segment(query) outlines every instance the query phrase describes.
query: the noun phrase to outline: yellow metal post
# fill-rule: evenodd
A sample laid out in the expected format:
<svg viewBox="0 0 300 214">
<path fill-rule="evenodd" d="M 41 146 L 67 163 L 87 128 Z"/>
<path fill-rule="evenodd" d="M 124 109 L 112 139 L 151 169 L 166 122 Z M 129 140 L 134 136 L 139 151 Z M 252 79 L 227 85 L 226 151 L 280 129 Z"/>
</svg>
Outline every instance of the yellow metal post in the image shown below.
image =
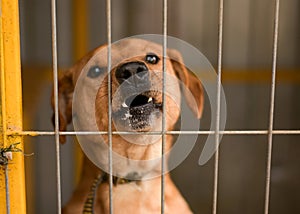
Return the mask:
<svg viewBox="0 0 300 214">
<path fill-rule="evenodd" d="M 2 0 L 0 8 L 0 57 L 1 87 L 0 91 L 1 95 L 0 124 L 1 134 L 0 143 L 0 147 L 6 147 L 12 144 L 19 142 L 22 144 L 18 147 L 23 150 L 23 144 L 22 137 L 18 136 L 8 136 L 7 131 L 22 131 L 22 97 L 21 82 L 20 49 L 19 26 L 18 0 Z M 14 153 L 12 161 L 8 164 L 9 186 L 8 188 L 10 197 L 9 200 L 10 213 L 15 214 L 13 213 L 19 214 L 26 213 L 25 181 L 24 170 L 24 158 L 22 153 Z M 6 192 L 3 168 L 0 171 L 0 213 L 6 213 Z"/>
</svg>

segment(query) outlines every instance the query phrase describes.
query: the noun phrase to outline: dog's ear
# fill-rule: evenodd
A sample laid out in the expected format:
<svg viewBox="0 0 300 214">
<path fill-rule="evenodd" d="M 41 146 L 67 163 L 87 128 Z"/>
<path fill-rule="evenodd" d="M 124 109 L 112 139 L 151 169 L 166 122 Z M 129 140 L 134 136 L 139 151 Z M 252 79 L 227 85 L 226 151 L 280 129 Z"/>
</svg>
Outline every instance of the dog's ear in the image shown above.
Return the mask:
<svg viewBox="0 0 300 214">
<path fill-rule="evenodd" d="M 199 79 L 190 71 L 188 69 L 184 64 L 183 61 L 181 54 L 176 50 L 172 49 L 168 49 L 168 55 L 171 61 L 172 65 L 177 77 L 181 80 L 190 91 L 190 93 L 185 89 L 182 88 L 182 90 L 188 105 L 191 109 L 198 119 L 201 118 L 204 104 L 204 100 L 203 89 L 202 85 Z M 196 106 L 195 104 L 196 101 Z"/>
<path fill-rule="evenodd" d="M 62 131 L 66 131 L 67 125 L 71 122 L 72 118 L 72 100 L 74 88 L 73 80 L 72 69 L 66 71 L 59 77 L 58 82 L 58 101 L 59 121 L 59 130 Z M 60 142 L 64 144 L 66 140 L 66 136 L 61 135 L 60 138 Z M 54 93 L 52 93 L 52 106 L 54 112 L 54 110 Z M 53 114 L 52 121 L 54 125 L 54 113 Z"/>
</svg>

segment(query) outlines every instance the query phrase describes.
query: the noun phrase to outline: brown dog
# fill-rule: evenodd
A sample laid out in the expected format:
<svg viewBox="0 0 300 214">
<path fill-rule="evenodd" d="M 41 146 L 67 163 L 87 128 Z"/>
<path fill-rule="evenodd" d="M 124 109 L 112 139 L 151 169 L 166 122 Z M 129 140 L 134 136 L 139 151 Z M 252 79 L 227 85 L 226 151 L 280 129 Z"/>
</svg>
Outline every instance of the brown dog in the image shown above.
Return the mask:
<svg viewBox="0 0 300 214">
<path fill-rule="evenodd" d="M 162 84 L 162 47 L 155 43 L 139 39 L 128 39 L 112 47 L 111 91 L 112 97 L 111 104 L 111 111 L 113 119 L 112 126 L 112 131 L 126 131 L 139 132 L 162 131 L 162 119 L 163 97 L 161 92 Z M 124 136 L 112 134 L 112 147 L 114 153 L 129 160 L 137 161 L 134 167 L 131 161 L 121 161 L 113 159 L 113 205 L 114 213 L 148 214 L 161 213 L 161 165 L 160 158 L 162 151 L 162 139 L 160 135 L 133 134 Z M 63 74 L 59 80 L 59 116 L 60 130 L 64 131 L 74 116 L 79 122 L 79 129 L 89 130 L 85 127 L 96 126 L 99 131 L 108 131 L 108 104 L 107 47 L 101 46 L 84 57 L 74 66 Z M 99 137 L 93 136 L 87 136 L 83 141 L 92 146 L 88 149 L 81 143 L 84 153 L 95 153 L 84 157 L 81 178 L 77 187 L 71 199 L 63 209 L 63 213 L 82 213 L 88 209 L 93 209 L 95 213 L 109 213 L 109 186 L 107 173 L 108 167 L 108 151 L 103 147 L 92 147 L 99 143 Z M 201 117 L 203 105 L 203 92 L 201 83 L 183 64 L 181 55 L 175 50 L 168 50 L 166 63 L 165 110 L 165 130 L 172 130 L 180 115 L 180 94 L 184 95 L 189 106 L 197 118 Z M 169 174 L 165 174 L 165 213 L 191 213 L 190 209 L 172 181 Z M 172 146 L 172 135 L 166 135 L 166 153 Z M 101 140 L 104 145 L 108 145 L 108 135 L 102 135 Z M 77 94 L 77 102 L 72 103 L 75 90 Z M 180 86 L 178 79 L 182 81 L 187 90 Z M 85 86 L 74 89 L 77 83 Z M 60 137 L 61 142 L 65 142 L 65 136 Z M 77 107 L 72 112 L 72 105 Z M 92 199 L 92 203 L 88 202 L 87 198 Z M 158 158 L 160 161 L 150 161 Z M 84 107 L 77 108 L 78 104 Z"/>
</svg>

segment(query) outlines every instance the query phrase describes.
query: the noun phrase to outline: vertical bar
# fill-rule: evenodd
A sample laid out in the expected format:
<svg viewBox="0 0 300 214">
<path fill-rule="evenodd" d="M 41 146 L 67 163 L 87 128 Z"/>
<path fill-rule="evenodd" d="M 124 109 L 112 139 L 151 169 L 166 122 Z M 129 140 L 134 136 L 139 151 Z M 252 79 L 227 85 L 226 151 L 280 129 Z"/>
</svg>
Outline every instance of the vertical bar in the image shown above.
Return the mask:
<svg viewBox="0 0 300 214">
<path fill-rule="evenodd" d="M 51 15 L 52 21 L 51 19 L 52 33 L 52 61 L 54 92 L 54 101 L 55 123 L 55 137 L 56 159 L 56 169 L 57 201 L 57 213 L 60 214 L 61 212 L 61 179 L 60 156 L 59 127 L 59 122 L 58 101 L 58 74 L 57 53 L 57 26 L 56 15 L 57 17 L 56 10 L 56 0 L 51 0 Z"/>
<path fill-rule="evenodd" d="M 108 155 L 109 159 L 109 210 L 110 214 L 114 213 L 113 212 L 113 194 L 112 196 L 113 180 L 112 176 L 113 174 L 112 153 L 112 118 L 111 95 L 112 91 L 111 90 L 111 77 L 110 73 L 111 69 L 111 44 L 112 40 L 111 39 L 112 35 L 111 30 L 111 0 L 107 0 L 106 2 L 107 6 L 106 10 L 107 20 L 107 63 L 108 83 L 108 135 L 109 151 Z"/>
<path fill-rule="evenodd" d="M 279 0 L 275 0 L 275 9 L 274 28 L 273 41 L 272 62 L 272 73 L 270 101 L 269 121 L 268 136 L 268 143 L 267 158 L 266 177 L 265 198 L 265 205 L 264 214 L 268 214 L 269 210 L 270 198 L 270 186 L 271 172 L 272 156 L 273 132 L 274 108 L 275 96 L 276 74 L 277 57 L 278 43 L 278 36 L 279 14 L 279 6 L 280 2 Z"/>
<path fill-rule="evenodd" d="M 21 131 L 23 127 L 22 120 L 22 93 L 20 55 L 19 20 L 19 11 L 18 0 L 2 0 L 0 7 L 0 63 L 1 61 L 0 70 L 1 87 L 0 118 L 0 147 L 6 147 L 12 144 L 19 142 L 21 143 L 20 149 L 23 149 L 23 138 L 20 136 L 13 136 L 7 137 L 7 131 Z M 26 213 L 25 177 L 24 168 L 24 157 L 20 152 L 13 155 L 13 163 L 6 166 L 9 173 L 6 178 L 9 180 L 8 189 L 5 186 L 5 182 L 0 182 L 0 211 L 4 213 Z M 3 168 L 1 166 L 0 175 L 0 180 L 5 181 L 5 175 Z"/>
<path fill-rule="evenodd" d="M 164 214 L 165 210 L 165 174 L 164 176 L 165 170 L 165 162 L 166 162 L 164 154 L 165 154 L 165 148 L 166 134 L 165 136 L 166 128 L 166 121 L 165 116 L 166 118 L 166 111 L 165 113 L 166 106 L 165 102 L 166 98 L 165 92 L 166 82 L 166 66 L 167 46 L 167 8 L 168 10 L 167 0 L 163 0 L 163 51 L 163 84 L 162 88 L 163 92 L 162 101 L 163 105 L 162 124 L 162 150 L 161 175 L 161 213 Z"/>
<path fill-rule="evenodd" d="M 220 130 L 220 118 L 221 92 L 221 83 L 222 63 L 222 57 L 223 37 L 223 18 L 224 4 L 223 0 L 219 0 L 219 18 L 218 39 L 218 60 L 217 71 L 218 75 L 217 84 L 217 98 L 216 119 L 216 126 L 215 141 L 216 151 L 215 155 L 214 172 L 214 176 L 213 197 L 213 204 L 212 213 L 215 214 L 217 213 L 217 206 L 218 190 L 219 160 L 219 147 L 218 149 Z"/>
</svg>

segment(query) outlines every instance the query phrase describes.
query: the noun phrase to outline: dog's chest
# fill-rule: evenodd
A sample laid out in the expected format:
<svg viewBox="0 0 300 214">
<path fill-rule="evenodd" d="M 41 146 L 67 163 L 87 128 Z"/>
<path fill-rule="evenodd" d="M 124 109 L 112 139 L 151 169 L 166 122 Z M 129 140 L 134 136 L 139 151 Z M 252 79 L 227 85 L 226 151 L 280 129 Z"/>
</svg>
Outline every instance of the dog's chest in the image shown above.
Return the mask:
<svg viewBox="0 0 300 214">
<path fill-rule="evenodd" d="M 161 208 L 160 199 L 159 201 L 160 195 L 160 190 L 159 186 L 153 185 L 153 181 L 144 181 L 140 182 L 133 182 L 126 184 L 121 184 L 113 187 L 113 207 L 118 208 L 114 210 L 114 213 L 119 214 L 127 213 L 134 214 L 141 214 L 139 213 L 148 214 L 159 213 Z M 99 196 L 99 200 L 101 201 L 103 208 L 103 213 L 107 213 L 109 207 L 107 203 L 103 204 L 107 199 L 108 190 L 107 185 L 100 187 L 98 192 Z"/>
</svg>

